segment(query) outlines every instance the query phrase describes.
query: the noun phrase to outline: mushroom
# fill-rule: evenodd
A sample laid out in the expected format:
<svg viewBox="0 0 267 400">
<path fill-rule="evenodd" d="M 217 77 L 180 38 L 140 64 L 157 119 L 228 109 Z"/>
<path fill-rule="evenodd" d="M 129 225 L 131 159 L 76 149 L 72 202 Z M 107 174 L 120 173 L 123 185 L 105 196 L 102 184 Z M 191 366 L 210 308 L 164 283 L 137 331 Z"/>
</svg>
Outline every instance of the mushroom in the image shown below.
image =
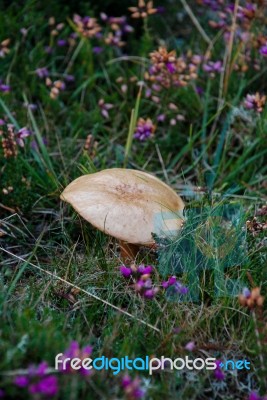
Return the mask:
<svg viewBox="0 0 267 400">
<path fill-rule="evenodd" d="M 174 190 L 153 175 L 137 170 L 115 168 L 104 170 L 77 178 L 67 186 L 60 196 L 61 199 L 71 204 L 76 211 L 85 219 L 101 231 L 120 240 L 122 259 L 134 259 L 141 245 L 151 247 L 155 245 L 152 233 L 162 236 L 176 235 L 183 223 L 182 213 L 184 206 L 182 199 L 176 194 Z"/>
</svg>

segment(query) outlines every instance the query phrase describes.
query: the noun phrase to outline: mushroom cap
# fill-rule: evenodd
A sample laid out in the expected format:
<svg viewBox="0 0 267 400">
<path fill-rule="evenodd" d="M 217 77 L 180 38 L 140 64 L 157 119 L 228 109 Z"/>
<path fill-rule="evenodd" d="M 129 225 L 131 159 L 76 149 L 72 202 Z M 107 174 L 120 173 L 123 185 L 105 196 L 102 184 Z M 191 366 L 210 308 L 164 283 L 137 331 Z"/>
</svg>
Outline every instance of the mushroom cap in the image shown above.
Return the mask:
<svg viewBox="0 0 267 400">
<path fill-rule="evenodd" d="M 152 233 L 166 236 L 176 234 L 183 222 L 182 215 L 184 204 L 181 198 L 170 187 L 154 176 L 141 171 L 128 169 L 115 168 L 103 170 L 99 172 L 82 176 L 76 179 L 67 186 L 59 198 L 71 204 L 76 211 L 85 219 L 98 229 L 116 238 L 132 244 L 140 244 L 150 246 L 154 244 Z"/>
</svg>

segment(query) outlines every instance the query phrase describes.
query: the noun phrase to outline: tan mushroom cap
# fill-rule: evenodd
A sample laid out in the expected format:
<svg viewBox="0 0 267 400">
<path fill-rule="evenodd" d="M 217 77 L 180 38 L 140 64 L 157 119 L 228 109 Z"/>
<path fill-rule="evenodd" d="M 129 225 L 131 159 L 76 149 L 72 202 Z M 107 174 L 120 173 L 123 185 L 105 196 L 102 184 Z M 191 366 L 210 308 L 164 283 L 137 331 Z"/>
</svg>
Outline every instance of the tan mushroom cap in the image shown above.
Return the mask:
<svg viewBox="0 0 267 400">
<path fill-rule="evenodd" d="M 61 195 L 61 199 L 71 204 L 76 211 L 85 219 L 98 229 L 116 238 L 132 244 L 153 245 L 154 241 L 151 232 L 155 233 L 159 235 L 167 235 L 175 233 L 180 229 L 183 221 L 182 216 L 182 212 L 184 204 L 181 198 L 176 194 L 174 190 L 157 178 L 147 173 L 141 171 L 128 169 L 114 168 L 91 174 L 82 176 L 70 183 L 65 189 Z"/>
</svg>

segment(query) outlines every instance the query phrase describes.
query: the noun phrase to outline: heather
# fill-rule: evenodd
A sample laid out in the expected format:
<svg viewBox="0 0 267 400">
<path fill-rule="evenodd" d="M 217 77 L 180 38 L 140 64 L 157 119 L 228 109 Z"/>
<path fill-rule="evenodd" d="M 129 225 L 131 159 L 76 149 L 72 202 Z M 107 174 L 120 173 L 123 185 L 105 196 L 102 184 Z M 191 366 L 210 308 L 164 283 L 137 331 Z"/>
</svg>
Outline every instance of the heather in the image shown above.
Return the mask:
<svg viewBox="0 0 267 400">
<path fill-rule="evenodd" d="M 266 108 L 267 48 L 266 7 L 261 0 L 216 1 L 212 0 L 155 1 L 45 2 L 28 0 L 22 3 L 0 1 L 0 207 L 0 398 L 15 399 L 198 399 L 264 399 L 267 394 L 266 378 L 267 364 L 266 259 L 267 205 L 267 139 Z M 91 226 L 71 207 L 59 199 L 63 189 L 76 177 L 115 167 L 141 170 L 155 175 L 174 189 L 182 198 L 185 204 L 183 225 L 178 236 L 172 239 L 155 235 L 155 247 L 141 247 L 135 259 L 126 261 L 122 258 L 118 241 Z M 157 370 L 152 376 L 143 370 L 122 371 L 114 376 L 112 370 L 90 371 L 83 369 L 76 372 L 68 362 L 65 370 L 55 370 L 55 357 L 58 353 L 83 360 L 89 357 L 169 357 L 216 358 L 216 370 Z M 251 370 L 223 369 L 226 360 L 249 360 Z"/>
</svg>

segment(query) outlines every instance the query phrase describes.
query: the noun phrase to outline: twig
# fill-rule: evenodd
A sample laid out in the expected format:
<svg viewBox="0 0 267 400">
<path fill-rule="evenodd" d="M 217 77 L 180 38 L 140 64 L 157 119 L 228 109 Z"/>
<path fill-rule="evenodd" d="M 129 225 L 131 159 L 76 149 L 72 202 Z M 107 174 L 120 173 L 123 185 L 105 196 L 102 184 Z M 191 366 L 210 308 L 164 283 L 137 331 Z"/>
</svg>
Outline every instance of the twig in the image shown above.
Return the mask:
<svg viewBox="0 0 267 400">
<path fill-rule="evenodd" d="M 0 203 L 0 207 L 8 211 L 9 211 L 14 214 L 15 212 L 16 214 L 16 210 L 7 206 L 3 205 L 5 204 Z"/>
</svg>

